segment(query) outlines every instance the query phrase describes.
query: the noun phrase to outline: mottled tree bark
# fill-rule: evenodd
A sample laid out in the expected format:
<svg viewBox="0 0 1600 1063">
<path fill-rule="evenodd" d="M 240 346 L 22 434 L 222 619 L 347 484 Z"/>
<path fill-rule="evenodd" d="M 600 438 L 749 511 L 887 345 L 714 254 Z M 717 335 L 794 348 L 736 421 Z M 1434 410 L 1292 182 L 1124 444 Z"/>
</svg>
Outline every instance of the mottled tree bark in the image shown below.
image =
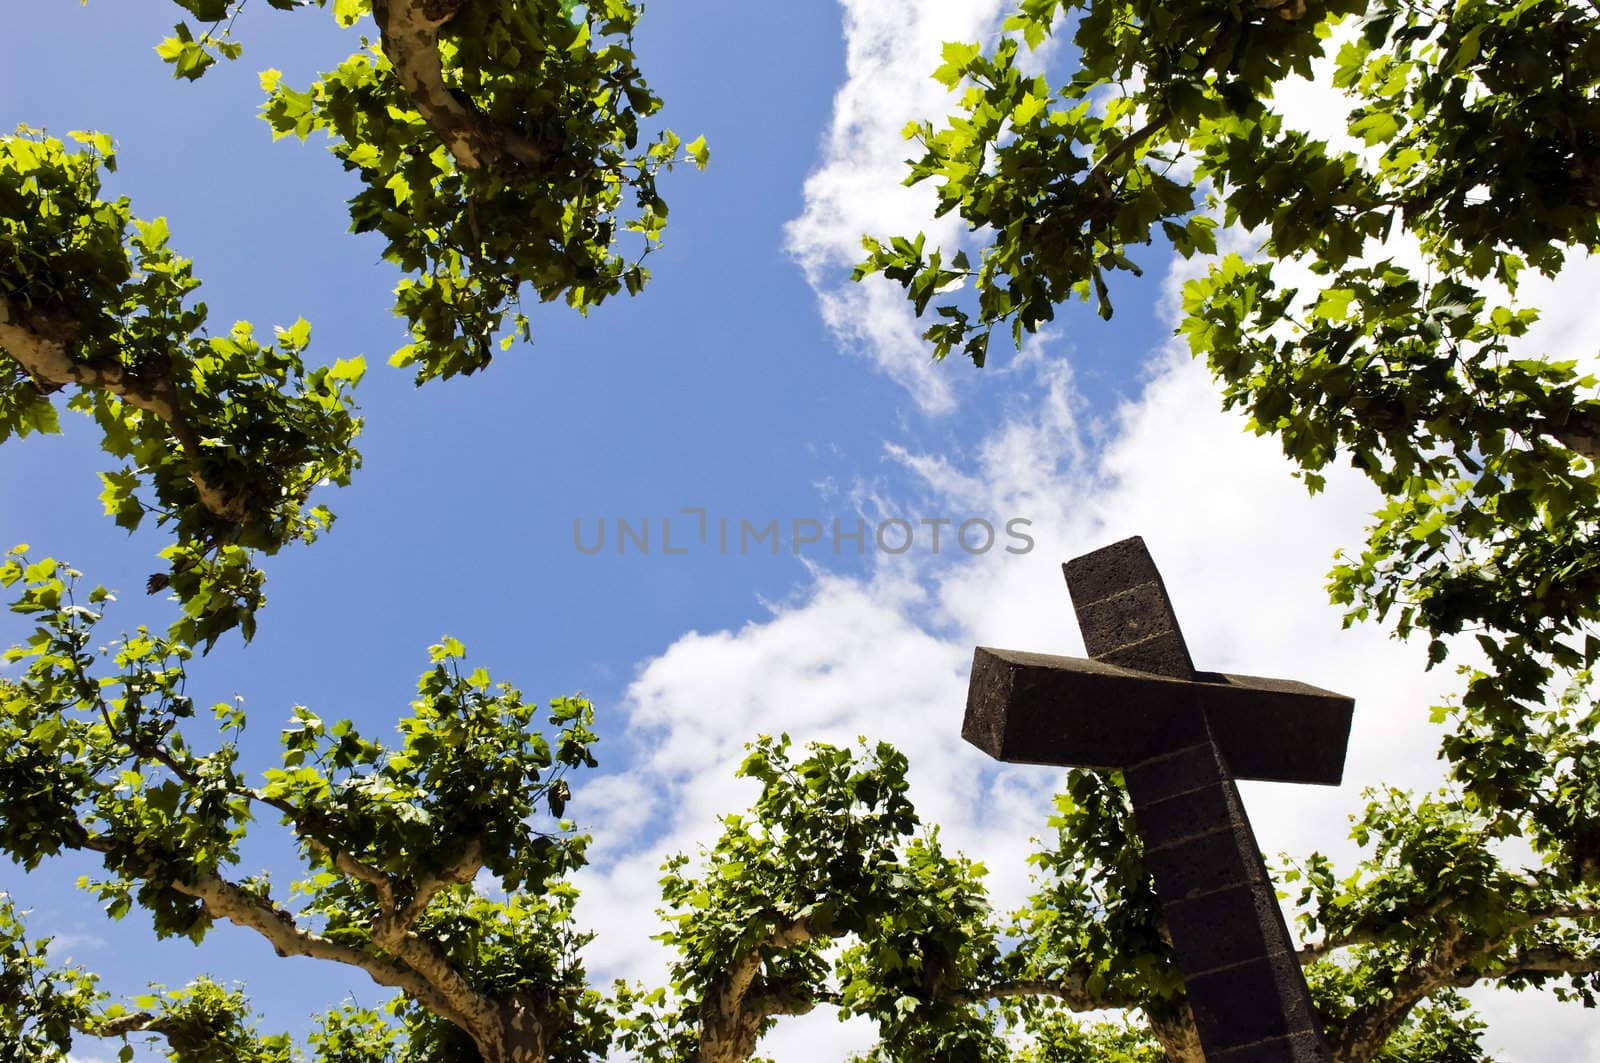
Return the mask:
<svg viewBox="0 0 1600 1063">
<path fill-rule="evenodd" d="M 50 311 L 27 311 L 8 298 L 0 298 L 0 354 L 8 355 L 28 373 L 41 393 L 48 394 L 73 384 L 89 390 L 105 390 L 164 422 L 187 460 L 190 475 L 204 507 L 218 518 L 239 524 L 252 518 L 247 502 L 209 482 L 202 471 L 202 442 L 184 412 L 180 397 L 166 366 L 143 366 L 134 371 L 113 358 L 77 359 L 72 355 L 79 331 L 78 323 L 63 313 Z"/>
<path fill-rule="evenodd" d="M 481 170 L 507 159 L 534 166 L 547 161 L 553 153 L 547 145 L 536 144 L 515 131 L 495 126 L 468 101 L 445 84 L 442 61 L 438 50 L 439 32 L 465 4 L 467 0 L 373 0 L 373 14 L 380 31 L 383 50 L 415 105 L 462 170 Z"/>
</svg>

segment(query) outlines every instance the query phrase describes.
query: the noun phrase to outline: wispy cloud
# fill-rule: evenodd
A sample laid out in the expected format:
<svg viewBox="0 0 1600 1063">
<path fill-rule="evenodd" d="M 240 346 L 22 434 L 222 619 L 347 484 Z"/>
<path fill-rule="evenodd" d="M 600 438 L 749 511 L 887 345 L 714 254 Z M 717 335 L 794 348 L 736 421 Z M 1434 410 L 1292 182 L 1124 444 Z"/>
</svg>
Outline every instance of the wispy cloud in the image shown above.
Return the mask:
<svg viewBox="0 0 1600 1063">
<path fill-rule="evenodd" d="M 947 113 L 954 107 L 951 95 L 929 75 L 939 64 L 943 42 L 985 39 L 994 34 L 1008 5 L 994 0 L 957 4 L 928 0 L 843 0 L 847 76 L 835 99 L 833 115 L 819 166 L 805 182 L 805 210 L 787 228 L 787 246 L 817 293 L 822 315 L 841 345 L 868 358 L 907 389 L 923 411 L 944 412 L 956 404 L 947 376 L 932 366 L 918 326 L 899 286 L 878 277 L 865 284 L 851 284 L 847 272 L 862 256 L 862 234 L 894 235 L 927 231 L 931 243 L 957 247 L 963 224 L 952 216 L 931 222 L 934 201 L 931 187 L 904 188 L 905 160 L 916 148 L 900 137 L 906 123 Z"/>
</svg>

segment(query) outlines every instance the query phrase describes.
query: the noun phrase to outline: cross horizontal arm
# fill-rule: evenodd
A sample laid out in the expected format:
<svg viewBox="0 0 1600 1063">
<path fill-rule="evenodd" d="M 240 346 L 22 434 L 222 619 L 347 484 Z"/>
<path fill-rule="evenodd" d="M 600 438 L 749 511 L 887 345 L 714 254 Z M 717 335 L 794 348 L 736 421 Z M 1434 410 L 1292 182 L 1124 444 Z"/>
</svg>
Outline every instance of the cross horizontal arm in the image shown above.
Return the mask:
<svg viewBox="0 0 1600 1063">
<path fill-rule="evenodd" d="M 962 737 L 1000 761 L 1118 770 L 1207 740 L 1207 728 L 1235 778 L 1336 785 L 1341 779 L 1353 710 L 1352 698 L 1293 681 L 1201 672 L 1192 680 L 1169 678 L 1093 660 L 979 647 L 975 654 Z"/>
</svg>

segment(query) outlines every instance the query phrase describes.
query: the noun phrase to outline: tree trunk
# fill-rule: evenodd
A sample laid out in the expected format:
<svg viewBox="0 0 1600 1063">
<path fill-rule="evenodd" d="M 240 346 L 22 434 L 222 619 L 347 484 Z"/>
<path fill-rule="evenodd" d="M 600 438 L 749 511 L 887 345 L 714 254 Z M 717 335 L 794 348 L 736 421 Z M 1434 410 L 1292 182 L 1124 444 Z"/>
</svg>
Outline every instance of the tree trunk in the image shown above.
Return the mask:
<svg viewBox="0 0 1600 1063">
<path fill-rule="evenodd" d="M 1169 1018 L 1161 1019 L 1146 1016 L 1152 1034 L 1161 1045 L 1166 1056 L 1166 1063 L 1206 1063 L 1191 1009 L 1185 1001 L 1177 1013 Z"/>
</svg>

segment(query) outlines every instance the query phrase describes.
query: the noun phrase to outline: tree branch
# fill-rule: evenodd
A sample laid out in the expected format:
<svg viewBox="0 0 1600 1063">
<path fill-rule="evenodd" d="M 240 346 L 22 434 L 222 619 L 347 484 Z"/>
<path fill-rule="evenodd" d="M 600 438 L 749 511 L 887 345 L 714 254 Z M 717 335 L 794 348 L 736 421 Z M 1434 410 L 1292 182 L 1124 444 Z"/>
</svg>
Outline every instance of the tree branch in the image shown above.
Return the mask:
<svg viewBox="0 0 1600 1063">
<path fill-rule="evenodd" d="M 808 919 L 801 916 L 787 926 L 777 930 L 764 941 L 758 943 L 729 967 L 721 994 L 725 1008 L 736 1012 L 744 1007 L 746 996 L 764 960 L 764 950 L 790 948 L 810 940 L 815 936 Z"/>
<path fill-rule="evenodd" d="M 697 1051 L 698 1063 L 744 1063 L 752 1056 L 764 1020 L 774 1015 L 792 1013 L 781 1011 L 763 1011 L 757 1005 L 761 997 L 751 998 L 750 989 L 761 968 L 766 950 L 790 948 L 813 940 L 815 932 L 807 918 L 801 917 L 780 928 L 731 962 L 727 968 L 708 983 L 700 1009 Z M 770 1003 L 780 1007 L 787 1003 L 782 993 L 774 992 Z"/>
<path fill-rule="evenodd" d="M 336 868 L 348 876 L 373 887 L 378 897 L 378 915 L 371 928 L 372 943 L 402 961 L 463 1012 L 477 1017 L 475 1021 L 498 1020 L 498 1004 L 474 990 L 435 943 L 414 933 L 413 928 L 434 897 L 449 885 L 470 883 L 482 866 L 482 845 L 478 839 L 471 840 L 460 857 L 440 872 L 425 876 L 404 908 L 397 905 L 393 880 L 384 873 L 346 852 L 331 850 L 326 843 L 310 834 L 302 818 L 295 816 L 293 828 L 313 846 L 331 854 Z"/>
<path fill-rule="evenodd" d="M 1435 991 L 1455 983 L 1462 962 L 1473 952 L 1486 951 L 1497 943 L 1485 943 L 1477 949 L 1462 951 L 1461 946 L 1465 932 L 1459 921 L 1451 918 L 1445 932 L 1423 962 L 1402 973 L 1386 992 L 1351 1014 L 1330 1039 L 1334 1057 L 1344 1063 L 1364 1063 L 1373 1059 L 1416 1004 Z"/>
<path fill-rule="evenodd" d="M 233 523 L 245 523 L 253 517 L 245 501 L 208 482 L 202 472 L 203 448 L 198 435 L 187 419 L 169 371 L 148 366 L 133 371 L 113 358 L 78 360 L 71 353 L 79 331 L 79 323 L 64 314 L 42 311 L 27 312 L 10 299 L 0 296 L 0 349 L 28 372 L 41 392 L 47 394 L 69 385 L 110 392 L 136 408 L 152 414 L 166 424 L 181 449 L 202 505 L 215 516 Z"/>
<path fill-rule="evenodd" d="M 1336 949 L 1353 946 L 1378 944 L 1384 939 L 1372 928 L 1358 926 L 1343 934 L 1331 936 L 1321 942 L 1309 944 L 1299 949 L 1297 954 L 1301 964 L 1305 965 L 1325 957 Z M 1512 921 L 1506 930 L 1507 934 L 1529 928 L 1544 922 L 1561 919 L 1576 920 L 1600 920 L 1600 909 L 1579 905 L 1553 905 L 1526 911 Z M 1402 916 L 1400 921 L 1411 924 L 1433 918 L 1455 903 L 1455 898 L 1448 897 L 1439 899 L 1417 913 Z"/>
<path fill-rule="evenodd" d="M 1481 981 L 1496 981 L 1524 974 L 1583 974 L 1600 972 L 1600 954 L 1580 955 L 1550 946 L 1518 950 L 1497 968 L 1478 971 L 1465 969 L 1470 960 L 1487 957 L 1505 946 L 1512 935 L 1553 920 L 1591 921 L 1600 918 L 1600 911 L 1589 906 L 1556 904 L 1532 909 L 1516 915 L 1499 935 L 1467 945 L 1465 930 L 1454 916 L 1447 920 L 1445 932 L 1423 962 L 1404 972 L 1383 994 L 1351 1015 L 1332 1038 L 1335 1057 L 1343 1063 L 1365 1063 L 1375 1057 L 1416 1004 L 1443 987 L 1467 987 Z M 1344 946 L 1381 943 L 1383 938 L 1371 928 L 1359 927 L 1298 950 L 1301 964 L 1309 964 Z M 1446 897 L 1403 919 L 1408 922 L 1432 919 L 1448 908 L 1455 899 Z"/>
<path fill-rule="evenodd" d="M 381 872 L 347 853 L 340 851 L 332 852 L 335 867 L 347 876 L 372 886 L 377 893 L 381 914 L 386 918 L 393 915 L 395 906 L 394 892 L 391 880 Z M 314 846 L 326 849 L 323 843 L 308 836 L 307 841 Z"/>
<path fill-rule="evenodd" d="M 436 944 L 412 932 L 413 925 L 440 890 L 452 884 L 469 883 L 483 864 L 481 841 L 473 838 L 453 864 L 424 878 L 403 910 L 396 905 L 393 881 L 380 870 L 316 837 L 310 826 L 311 816 L 298 806 L 247 787 L 232 792 L 277 809 L 288 818 L 295 832 L 314 848 L 330 855 L 337 870 L 375 888 L 379 909 L 369 931 L 375 951 L 344 945 L 321 937 L 299 926 L 294 915 L 272 901 L 215 875 L 169 883 L 174 890 L 201 900 L 208 915 L 254 929 L 269 941 L 280 956 L 304 955 L 359 967 L 380 984 L 404 990 L 427 1009 L 466 1032 L 482 1048 L 500 1045 L 504 1033 L 501 1004 L 473 988 Z M 83 848 L 103 853 L 126 853 L 127 847 L 111 838 L 93 835 L 80 825 L 78 842 Z M 181 778 L 192 781 L 193 776 L 162 747 L 135 751 L 160 761 Z"/>
<path fill-rule="evenodd" d="M 776 949 L 783 949 L 806 943 L 816 936 L 808 917 L 799 917 L 788 926 L 777 931 L 765 942 L 765 947 Z"/>
<path fill-rule="evenodd" d="M 945 994 L 944 999 L 955 1004 L 973 1004 L 988 1000 L 1040 997 L 1051 997 L 1074 1013 L 1135 1006 L 1129 1002 L 1089 993 L 1082 977 L 1071 975 L 1052 979 L 1020 979 L 1004 982 L 962 993 Z M 1185 1000 L 1169 1018 L 1159 1019 L 1146 1013 L 1152 1034 L 1162 1046 L 1170 1063 L 1204 1063 L 1192 1012 Z"/>
<path fill-rule="evenodd" d="M 1055 979 L 1020 979 L 979 988 L 967 992 L 946 994 L 945 999 L 957 1004 L 970 1004 L 982 1001 L 1032 997 L 1053 997 L 1072 1011 L 1090 1011 L 1114 1006 L 1111 1002 L 1088 992 L 1083 978 L 1074 975 Z"/>
<path fill-rule="evenodd" d="M 403 910 L 397 905 L 392 878 L 349 853 L 337 849 L 314 832 L 312 814 L 292 803 L 244 786 L 231 792 L 278 810 L 288 819 L 294 832 L 311 847 L 331 856 L 335 868 L 349 877 L 372 886 L 378 898 L 378 912 L 369 929 L 373 945 L 394 957 L 414 980 L 420 978 L 430 991 L 428 997 L 406 989 L 430 1010 L 454 1023 L 482 1044 L 498 1043 L 502 1018 L 498 1004 L 472 987 L 437 945 L 412 932 L 412 927 L 438 892 L 449 885 L 469 883 L 483 865 L 481 841 L 472 838 L 456 861 L 437 873 L 425 877 Z M 310 941 L 333 944 L 299 929 L 292 915 L 267 900 L 214 876 L 204 883 L 205 895 L 182 883 L 174 883 L 174 889 L 201 898 L 211 912 L 216 901 L 229 900 L 230 906 L 213 914 L 259 930 L 284 955 L 285 943 L 272 936 L 286 926 Z M 179 777 L 192 782 L 194 776 L 172 758 L 170 752 L 159 746 L 152 751 L 136 750 L 166 765 Z M 373 955 L 358 949 L 347 949 L 351 957 L 339 962 L 355 963 L 378 977 L 359 957 Z"/>
<path fill-rule="evenodd" d="M 1163 104 L 1144 126 L 1126 136 L 1101 158 L 1085 178 L 1085 183 L 1094 183 L 1100 186 L 1103 192 L 1108 192 L 1105 175 L 1111 165 L 1124 155 L 1129 153 L 1144 143 L 1162 129 L 1171 120 L 1172 114 L 1169 106 Z"/>
<path fill-rule="evenodd" d="M 1592 462 L 1600 462 L 1600 423 L 1591 417 L 1577 416 L 1568 419 L 1567 423 L 1558 428 L 1550 427 L 1546 429 L 1548 435 L 1565 447 Z"/>
<path fill-rule="evenodd" d="M 348 877 L 372 886 L 377 895 L 381 919 L 397 920 L 401 929 L 410 929 L 439 890 L 450 884 L 470 882 L 482 865 L 481 841 L 472 839 L 459 859 L 437 874 L 425 876 L 403 911 L 397 905 L 394 880 L 388 875 L 351 854 L 336 847 L 316 832 L 314 815 L 300 806 L 279 797 L 273 797 L 249 787 L 234 791 L 240 796 L 271 807 L 283 815 L 294 833 L 309 846 L 331 859 L 336 869 Z"/>
<path fill-rule="evenodd" d="M 147 1011 L 139 1011 L 110 1018 L 90 1019 L 73 1023 L 73 1029 L 88 1036 L 102 1038 L 118 1038 L 141 1032 L 157 1033 L 167 1036 L 172 1032 L 172 1026 L 166 1019 Z"/>
<path fill-rule="evenodd" d="M 1529 922 L 1525 925 L 1557 919 L 1581 920 L 1600 920 L 1600 908 L 1591 907 L 1586 905 L 1554 905 L 1549 907 L 1535 910 L 1528 913 Z"/>
<path fill-rule="evenodd" d="M 376 983 L 405 991 L 430 1010 L 475 1036 L 481 1031 L 476 1022 L 482 1019 L 440 992 L 417 971 L 370 952 L 325 939 L 299 926 L 292 914 L 270 901 L 213 874 L 189 882 L 177 881 L 171 884 L 176 891 L 201 900 L 208 915 L 250 928 L 263 936 L 280 956 L 301 955 L 345 964 L 363 969 Z"/>
<path fill-rule="evenodd" d="M 1380 933 L 1374 928 L 1357 924 L 1344 933 L 1327 937 L 1322 942 L 1305 945 L 1296 952 L 1302 966 L 1313 962 L 1340 948 L 1366 944 L 1378 944 L 1382 939 Z M 1405 913 L 1399 917 L 1399 922 L 1415 924 L 1431 920 L 1450 907 L 1458 899 L 1453 896 L 1444 896 L 1414 913 Z M 1396 920 L 1392 912 L 1387 919 L 1387 925 L 1395 925 Z"/>
<path fill-rule="evenodd" d="M 463 170 L 483 170 L 506 158 L 534 167 L 547 162 L 554 153 L 550 146 L 534 143 L 517 132 L 494 125 L 467 100 L 446 85 L 438 44 L 439 30 L 459 12 L 466 0 L 373 0 L 372 11 L 381 35 L 383 51 L 421 114 Z"/>
<path fill-rule="evenodd" d="M 1453 984 L 1458 987 L 1466 987 L 1481 981 L 1496 981 L 1517 975 L 1530 974 L 1580 975 L 1600 972 L 1600 954 L 1581 955 L 1553 947 L 1537 947 L 1519 951 L 1509 958 L 1504 967 L 1459 976 Z"/>
<path fill-rule="evenodd" d="M 498 1039 L 501 1023 L 499 1004 L 470 986 L 437 944 L 414 933 L 412 929 L 433 898 L 448 885 L 469 883 L 483 864 L 481 842 L 473 838 L 457 861 L 438 873 L 425 877 L 404 909 L 397 906 L 392 878 L 348 853 L 331 849 L 325 842 L 311 835 L 302 812 L 285 803 L 273 802 L 273 806 L 288 809 L 296 833 L 305 838 L 310 845 L 331 854 L 336 868 L 349 877 L 372 886 L 377 894 L 379 911 L 370 928 L 372 943 L 398 960 L 427 983 L 440 999 L 448 1000 L 451 1010 L 462 1018 L 449 1020 L 480 1040 L 491 1032 Z"/>
<path fill-rule="evenodd" d="M 836 995 L 825 992 L 798 994 L 788 990 L 773 989 L 761 991 L 747 1000 L 747 1011 L 763 1017 L 798 1016 L 810 1013 L 820 1003 L 837 1003 Z"/>
<path fill-rule="evenodd" d="M 501 1009 L 499 1003 L 475 989 L 455 967 L 437 943 L 422 937 L 394 918 L 385 918 L 373 927 L 373 944 L 393 956 L 426 982 L 436 997 L 447 1001 L 451 1011 L 462 1016 L 465 1020 L 457 1023 L 482 1045 L 500 1043 L 502 1033 Z"/>
<path fill-rule="evenodd" d="M 1582 410 L 1573 410 L 1558 424 L 1539 414 L 1528 415 L 1521 424 L 1499 425 L 1526 437 L 1539 436 L 1547 437 L 1592 462 L 1600 464 L 1600 417 Z M 1380 432 L 1399 434 L 1411 434 L 1418 424 L 1436 415 L 1425 408 L 1417 413 L 1408 413 L 1399 402 L 1391 399 L 1371 406 L 1363 412 L 1362 419 Z M 1491 397 L 1484 396 L 1474 388 L 1473 392 L 1479 401 L 1479 407 L 1489 418 L 1496 418 L 1498 410 Z M 1474 433 L 1481 433 L 1483 429 L 1473 428 Z"/>
<path fill-rule="evenodd" d="M 421 948 L 413 935 L 391 932 L 386 941 L 374 932 L 372 942 L 381 952 L 334 942 L 300 926 L 292 913 L 278 906 L 269 897 L 249 891 L 213 873 L 186 880 L 174 880 L 167 883 L 174 891 L 200 900 L 208 916 L 254 930 L 264 938 L 279 956 L 304 956 L 343 964 L 364 970 L 376 983 L 405 992 L 425 1008 L 464 1031 L 482 1047 L 500 1043 L 500 1013 L 494 1003 L 470 988 L 437 952 Z M 82 848 L 104 854 L 130 855 L 129 847 L 108 836 L 92 835 L 80 825 L 78 843 Z"/>
<path fill-rule="evenodd" d="M 394 916 L 400 927 L 408 929 L 414 925 L 440 890 L 452 885 L 462 885 L 470 883 L 482 868 L 483 855 L 481 841 L 475 838 L 469 842 L 464 852 L 454 863 L 437 873 L 424 877 L 407 905 Z M 388 902 L 389 906 L 393 907 L 392 895 Z"/>
</svg>

